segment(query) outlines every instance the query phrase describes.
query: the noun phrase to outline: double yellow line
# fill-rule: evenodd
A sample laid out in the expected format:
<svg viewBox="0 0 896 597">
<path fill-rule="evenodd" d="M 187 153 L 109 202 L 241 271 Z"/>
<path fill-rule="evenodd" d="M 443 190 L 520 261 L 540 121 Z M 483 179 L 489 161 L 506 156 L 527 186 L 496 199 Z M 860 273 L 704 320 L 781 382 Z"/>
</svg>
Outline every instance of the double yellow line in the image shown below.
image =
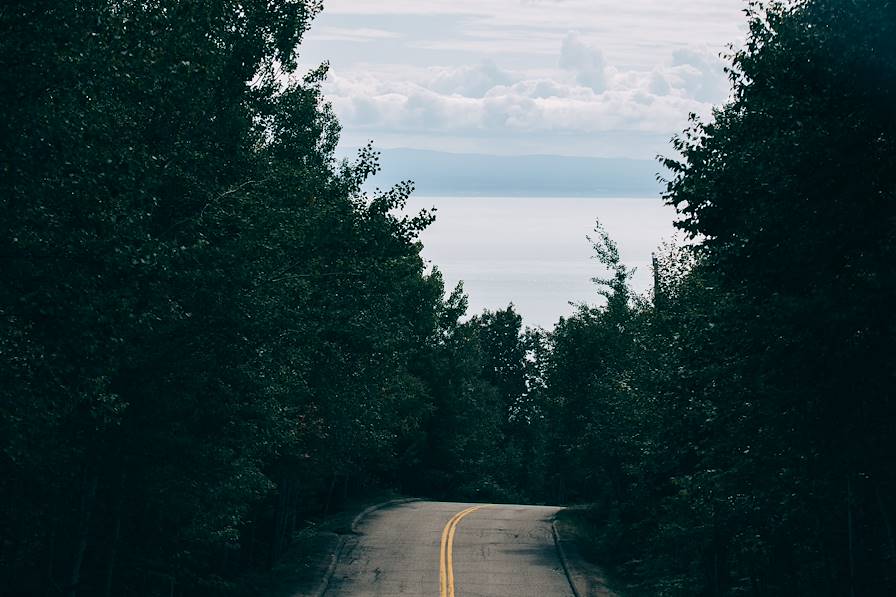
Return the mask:
<svg viewBox="0 0 896 597">
<path fill-rule="evenodd" d="M 440 597 L 455 597 L 455 593 L 453 567 L 453 543 L 457 526 L 461 519 L 473 512 L 483 507 L 481 506 L 473 506 L 462 511 L 454 515 L 445 526 L 442 533 L 440 545 Z"/>
</svg>

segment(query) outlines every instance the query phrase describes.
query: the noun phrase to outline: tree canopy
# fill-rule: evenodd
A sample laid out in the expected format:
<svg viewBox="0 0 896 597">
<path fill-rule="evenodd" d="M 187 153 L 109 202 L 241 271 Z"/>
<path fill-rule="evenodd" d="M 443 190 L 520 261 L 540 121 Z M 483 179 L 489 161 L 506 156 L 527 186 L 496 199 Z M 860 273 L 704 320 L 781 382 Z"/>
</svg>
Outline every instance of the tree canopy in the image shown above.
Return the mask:
<svg viewBox="0 0 896 597">
<path fill-rule="evenodd" d="M 566 483 L 576 499 L 594 500 L 595 547 L 636 585 L 636 594 L 681 595 L 885 595 L 896 591 L 896 551 L 893 532 L 896 411 L 893 406 L 896 279 L 893 231 L 896 217 L 896 7 L 891 2 L 810 0 L 790 3 L 753 3 L 748 10 L 749 35 L 731 61 L 732 96 L 708 121 L 696 120 L 672 145 L 679 157 L 664 160 L 673 173 L 664 199 L 679 210 L 678 226 L 690 236 L 690 249 L 671 249 L 657 259 L 653 300 L 614 300 L 613 277 L 602 280 L 610 300 L 604 308 L 584 309 L 555 328 L 549 362 L 548 393 L 562 406 L 557 424 L 567 426 L 561 456 L 570 462 Z M 598 256 L 613 256 L 599 244 Z"/>
<path fill-rule="evenodd" d="M 688 245 L 665 247 L 655 258 L 653 296 L 637 296 L 614 242 L 598 224 L 592 241 L 597 259 L 597 306 L 581 305 L 549 331 L 526 329 L 514 306 L 469 316 L 462 285 L 446 295 L 441 273 L 423 261 L 419 237 L 434 215 L 402 215 L 411 182 L 369 194 L 361 187 L 379 168 L 377 151 L 367 145 L 352 162 L 335 159 L 340 127 L 321 91 L 328 66 L 298 71 L 299 42 L 322 5 L 317 0 L 214 2 L 8 2 L 0 11 L 0 468 L 0 593 L 14 595 L 237 595 L 242 576 L 277 563 L 310 516 L 332 510 L 354 492 L 381 487 L 438 498 L 587 504 L 593 552 L 640 595 L 886 595 L 896 593 L 896 413 L 893 400 L 896 285 L 896 5 L 888 0 L 811 0 L 749 4 L 747 42 L 730 57 L 731 99 L 674 139 L 665 201 L 676 207 Z"/>
</svg>

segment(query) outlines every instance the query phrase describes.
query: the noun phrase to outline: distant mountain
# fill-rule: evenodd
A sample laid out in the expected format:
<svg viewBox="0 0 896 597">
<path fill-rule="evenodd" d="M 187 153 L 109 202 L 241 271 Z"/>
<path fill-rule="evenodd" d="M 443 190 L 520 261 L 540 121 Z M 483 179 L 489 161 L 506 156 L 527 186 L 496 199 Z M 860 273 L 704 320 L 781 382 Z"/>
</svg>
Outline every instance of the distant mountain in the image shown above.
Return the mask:
<svg viewBox="0 0 896 597">
<path fill-rule="evenodd" d="M 658 162 L 647 160 L 536 155 L 506 156 L 479 154 L 461 154 L 412 149 L 382 149 L 383 171 L 372 179 L 370 186 L 384 188 L 403 180 L 413 180 L 416 186 L 416 195 L 425 196 L 479 195 L 486 196 L 589 196 L 597 197 L 655 196 L 663 189 L 656 179 L 656 174 L 662 169 Z"/>
</svg>

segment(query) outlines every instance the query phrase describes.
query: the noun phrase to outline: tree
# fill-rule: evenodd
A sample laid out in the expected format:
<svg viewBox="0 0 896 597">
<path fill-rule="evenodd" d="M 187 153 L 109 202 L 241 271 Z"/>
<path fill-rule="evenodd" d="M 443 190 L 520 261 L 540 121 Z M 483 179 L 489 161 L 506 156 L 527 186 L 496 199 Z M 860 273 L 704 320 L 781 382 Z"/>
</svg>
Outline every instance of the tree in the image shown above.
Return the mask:
<svg viewBox="0 0 896 597">
<path fill-rule="evenodd" d="M 726 471 L 709 480 L 718 510 L 730 519 L 724 534 L 749 540 L 749 545 L 730 543 L 728 568 L 733 578 L 718 580 L 716 594 L 743 574 L 758 592 L 876 594 L 892 591 L 891 501 L 893 445 L 892 364 L 888 349 L 895 329 L 889 311 L 880 308 L 894 299 L 890 221 L 894 219 L 893 112 L 882 108 L 896 98 L 896 48 L 892 45 L 896 15 L 891 3 L 818 1 L 751 5 L 748 42 L 732 59 L 733 100 L 715 112 L 711 123 L 697 123 L 674 144 L 684 161 L 666 161 L 676 172 L 666 197 L 682 214 L 681 228 L 700 239 L 700 270 L 715 301 L 707 316 L 718 325 L 704 350 L 716 350 L 715 363 L 702 366 L 706 394 L 727 426 L 703 464 L 707 470 Z"/>
<path fill-rule="evenodd" d="M 674 172 L 664 199 L 678 208 L 681 228 L 689 234 L 693 249 L 658 258 L 653 302 L 614 291 L 615 276 L 608 276 L 607 305 L 583 308 L 554 328 L 547 378 L 567 463 L 560 476 L 577 498 L 596 502 L 591 514 L 604 531 L 594 542 L 606 559 L 631 577 L 639 594 L 678 595 L 882 595 L 894 592 L 893 478 L 894 431 L 892 346 L 896 329 L 890 305 L 895 297 L 892 223 L 896 220 L 896 169 L 893 162 L 896 121 L 888 107 L 896 97 L 896 12 L 891 2 L 809 0 L 803 2 L 750 4 L 748 42 L 731 57 L 732 98 L 706 122 L 696 121 L 673 145 L 681 157 L 664 161 Z M 603 239 L 595 248 L 612 262 L 612 247 Z"/>
<path fill-rule="evenodd" d="M 407 183 L 368 198 L 360 184 L 378 169 L 377 154 L 366 147 L 355 163 L 337 163 L 333 154 L 340 128 L 320 91 L 326 67 L 296 74 L 296 46 L 320 5 L 317 1 L 250 2 L 167 2 L 12 3 L 0 10 L 2 146 L 0 349 L 11 364 L 0 372 L 1 535 L 0 592 L 17 594 L 130 594 L 222 594 L 244 569 L 268 564 L 282 553 L 302 513 L 322 509 L 334 501 L 333 486 L 388 481 L 403 465 L 398 450 L 417 434 L 430 404 L 410 362 L 432 336 L 442 291 L 439 279 L 426 274 L 415 237 L 431 218 L 393 215 L 412 189 Z"/>
</svg>

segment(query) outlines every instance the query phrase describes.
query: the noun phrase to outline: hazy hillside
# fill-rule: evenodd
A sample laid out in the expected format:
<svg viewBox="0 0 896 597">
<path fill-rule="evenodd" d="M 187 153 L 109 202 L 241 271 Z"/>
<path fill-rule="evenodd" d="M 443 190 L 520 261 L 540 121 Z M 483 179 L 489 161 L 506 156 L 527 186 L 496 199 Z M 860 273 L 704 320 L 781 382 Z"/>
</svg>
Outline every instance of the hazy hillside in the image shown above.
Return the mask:
<svg viewBox="0 0 896 597">
<path fill-rule="evenodd" d="M 416 182 L 416 195 L 553 196 L 650 196 L 660 192 L 662 186 L 655 180 L 661 165 L 651 160 L 618 159 L 541 155 L 505 156 L 478 154 L 460 154 L 411 149 L 390 149 L 382 151 L 383 171 L 373 179 L 374 186 L 385 187 L 407 178 Z"/>
</svg>

